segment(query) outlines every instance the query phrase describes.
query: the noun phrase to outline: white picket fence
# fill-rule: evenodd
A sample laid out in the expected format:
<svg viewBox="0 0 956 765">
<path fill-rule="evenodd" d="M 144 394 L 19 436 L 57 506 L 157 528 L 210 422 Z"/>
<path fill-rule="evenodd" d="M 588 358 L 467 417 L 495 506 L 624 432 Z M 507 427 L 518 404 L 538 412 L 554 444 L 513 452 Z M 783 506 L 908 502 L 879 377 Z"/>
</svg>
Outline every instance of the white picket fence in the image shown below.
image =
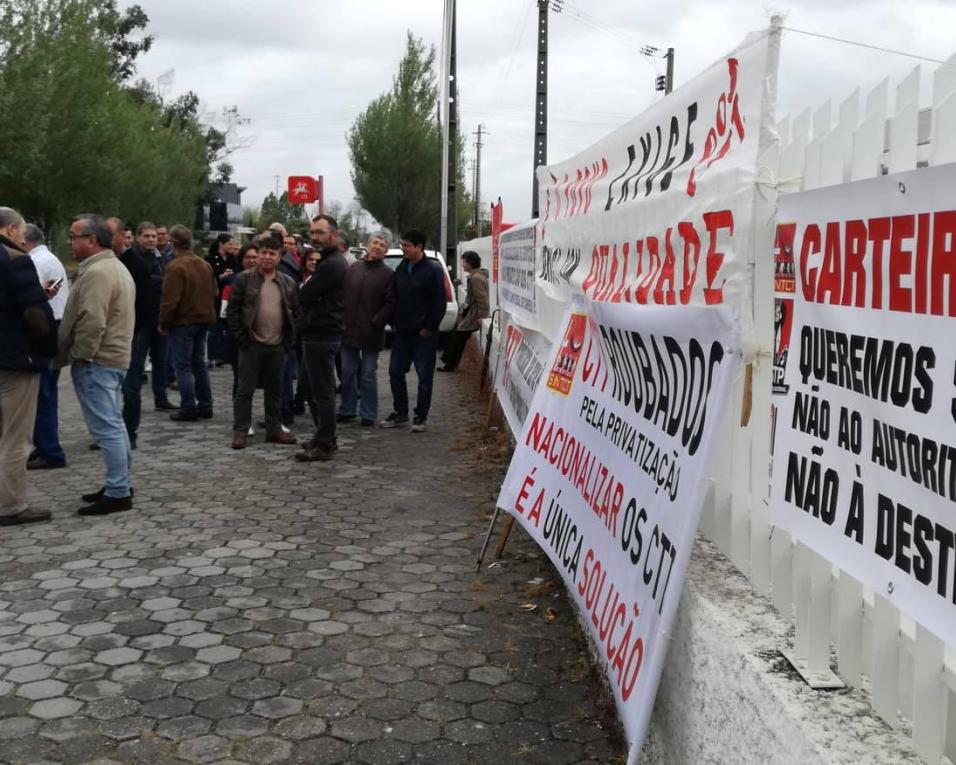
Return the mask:
<svg viewBox="0 0 956 765">
<path fill-rule="evenodd" d="M 741 378 L 735 394 L 736 410 L 728 414 L 726 438 L 700 528 L 750 578 L 756 591 L 770 597 L 782 616 L 795 622 L 795 653 L 807 661 L 810 672 L 829 669 L 834 646 L 837 674 L 848 684 L 869 693 L 873 710 L 894 729 L 911 730 L 915 749 L 926 762 L 937 765 L 945 756 L 956 763 L 956 635 L 948 645 L 902 614 L 881 593 L 871 591 L 779 528 L 771 532 L 768 504 L 770 426 L 769 422 L 773 332 L 773 228 L 776 196 L 956 161 L 956 55 L 933 73 L 931 108 L 920 110 L 920 67 L 896 86 L 892 110 L 890 81 L 884 80 L 861 101 L 859 88 L 835 108 L 829 100 L 818 109 L 777 123 L 779 142 L 766 145 L 760 161 L 762 198 L 758 211 L 760 229 L 753 266 L 754 316 L 761 352 L 753 372 L 752 416 L 748 427 L 739 427 L 744 385 Z"/>
</svg>

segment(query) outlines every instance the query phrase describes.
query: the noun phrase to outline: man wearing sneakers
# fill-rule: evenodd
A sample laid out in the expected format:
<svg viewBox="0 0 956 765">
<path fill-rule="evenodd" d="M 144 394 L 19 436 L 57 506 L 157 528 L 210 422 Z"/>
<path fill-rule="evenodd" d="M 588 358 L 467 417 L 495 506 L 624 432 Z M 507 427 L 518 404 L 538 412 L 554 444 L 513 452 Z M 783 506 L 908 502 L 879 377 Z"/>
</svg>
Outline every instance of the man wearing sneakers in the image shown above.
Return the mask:
<svg viewBox="0 0 956 765">
<path fill-rule="evenodd" d="M 380 425 L 384 428 L 393 428 L 408 422 L 409 401 L 405 377 L 414 363 L 418 379 L 418 388 L 412 431 L 417 432 L 425 430 L 431 399 L 439 335 L 439 327 L 447 306 L 443 268 L 437 259 L 430 259 L 425 256 L 424 249 L 426 240 L 424 234 L 417 230 L 409 230 L 402 236 L 400 244 L 404 257 L 397 267 L 395 275 L 395 307 L 391 324 L 393 329 L 392 348 L 389 369 L 394 411 Z"/>
</svg>

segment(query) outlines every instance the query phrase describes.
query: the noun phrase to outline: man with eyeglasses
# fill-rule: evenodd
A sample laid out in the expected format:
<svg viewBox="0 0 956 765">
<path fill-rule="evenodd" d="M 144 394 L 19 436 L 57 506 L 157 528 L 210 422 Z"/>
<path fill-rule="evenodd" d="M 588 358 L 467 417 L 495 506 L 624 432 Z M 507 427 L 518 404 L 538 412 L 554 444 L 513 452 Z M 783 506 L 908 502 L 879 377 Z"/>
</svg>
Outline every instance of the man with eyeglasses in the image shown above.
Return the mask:
<svg viewBox="0 0 956 765">
<path fill-rule="evenodd" d="M 311 221 L 309 235 L 312 246 L 322 254 L 313 275 L 301 288 L 299 295 L 303 352 L 313 404 L 313 411 L 317 421 L 315 434 L 304 446 L 304 450 L 296 455 L 297 461 L 329 461 L 336 449 L 335 357 L 340 348 L 344 327 L 344 300 L 347 265 L 336 241 L 337 222 L 332 216 L 321 214 Z"/>
<path fill-rule="evenodd" d="M 56 363 L 59 367 L 70 365 L 73 384 L 89 432 L 99 446 L 106 464 L 106 484 L 100 489 L 81 498 L 88 504 L 78 510 L 79 515 L 103 515 L 130 510 L 132 506 L 132 492 L 130 476 L 131 453 L 129 440 L 121 411 L 121 390 L 130 360 L 135 320 L 135 286 L 129 272 L 117 258 L 112 249 L 112 233 L 100 216 L 87 214 L 76 217 L 70 227 L 69 238 L 74 259 L 80 264 L 64 313 L 59 332 L 60 348 Z"/>
</svg>

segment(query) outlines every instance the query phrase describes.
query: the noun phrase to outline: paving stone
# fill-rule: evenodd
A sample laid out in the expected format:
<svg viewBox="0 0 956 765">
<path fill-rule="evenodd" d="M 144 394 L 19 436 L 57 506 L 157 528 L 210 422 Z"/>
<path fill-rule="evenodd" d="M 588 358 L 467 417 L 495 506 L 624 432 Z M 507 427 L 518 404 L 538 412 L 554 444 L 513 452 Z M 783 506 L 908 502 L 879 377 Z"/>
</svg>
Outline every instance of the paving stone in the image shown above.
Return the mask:
<svg viewBox="0 0 956 765">
<path fill-rule="evenodd" d="M 195 714 L 202 717 L 214 720 L 226 719 L 232 717 L 240 715 L 246 710 L 247 704 L 245 700 L 229 696 L 218 696 L 200 702 L 195 705 Z"/>
<path fill-rule="evenodd" d="M 380 721 L 358 716 L 354 716 L 334 721 L 330 729 L 331 735 L 354 744 L 380 737 L 384 729 L 384 724 Z"/>
<path fill-rule="evenodd" d="M 113 522 L 82 524 L 65 516 L 0 540 L 0 566 L 7 565 L 8 577 L 0 582 L 0 762 L 259 765 L 263 763 L 476 763 L 614 761 L 623 753 L 599 725 L 592 692 L 578 676 L 583 647 L 567 633 L 520 614 L 527 580 L 557 576 L 520 530 L 511 537 L 508 567 L 479 575 L 480 590 L 469 563 L 504 466 L 459 450 L 462 433 L 476 422 L 476 412 L 456 401 L 470 383 L 465 370 L 452 384 L 436 380 L 433 424 L 426 437 L 343 426 L 334 465 L 317 480 L 305 480 L 287 451 L 256 446 L 241 453 L 224 448 L 219 427 L 187 428 L 145 411 L 139 455 L 151 469 L 137 473 L 137 508 Z M 85 451 L 87 440 L 72 389 L 64 384 L 60 404 L 62 439 L 77 469 L 33 474 L 30 490 L 53 506 L 88 489 L 89 476 L 101 468 L 101 456 Z M 227 408 L 232 375 L 218 368 L 210 371 L 218 401 Z M 416 472 L 407 481 L 407 454 L 416 454 Z M 554 602 L 562 613 L 571 611 L 559 592 Z M 388 360 L 379 367 L 385 387 Z"/>
<path fill-rule="evenodd" d="M 123 686 L 116 682 L 105 680 L 93 680 L 80 683 L 75 686 L 71 692 L 72 696 L 85 701 L 95 701 L 112 697 L 117 695 L 123 691 Z"/>
<path fill-rule="evenodd" d="M 233 739 L 250 737 L 262 735 L 268 731 L 270 724 L 269 719 L 246 714 L 219 720 L 215 726 L 217 734 Z"/>
<path fill-rule="evenodd" d="M 211 721 L 194 715 L 187 715 L 166 720 L 157 727 L 156 732 L 162 737 L 178 740 L 207 733 L 211 726 Z"/>
<path fill-rule="evenodd" d="M 36 702 L 30 707 L 29 712 L 32 716 L 45 720 L 68 717 L 75 715 L 83 706 L 83 702 L 75 699 L 60 696 L 62 697 L 50 698 Z"/>
<path fill-rule="evenodd" d="M 256 701 L 252 709 L 253 714 L 272 719 L 277 719 L 297 714 L 300 712 L 303 706 L 303 701 L 300 699 L 289 697 L 278 696 Z"/>
<path fill-rule="evenodd" d="M 207 735 L 190 739 L 179 744 L 177 751 L 178 756 L 190 762 L 201 763 L 211 762 L 222 759 L 229 755 L 231 749 L 230 742 L 223 738 L 211 735 Z"/>
<path fill-rule="evenodd" d="M 25 683 L 18 688 L 17 695 L 34 701 L 62 696 L 68 687 L 66 683 L 60 681 L 47 679 L 38 681 Z"/>
<path fill-rule="evenodd" d="M 238 758 L 255 763 L 262 763 L 267 765 L 288 759 L 292 752 L 292 746 L 290 742 L 272 736 L 260 736 L 239 742 L 235 749 L 235 753 Z"/>
</svg>

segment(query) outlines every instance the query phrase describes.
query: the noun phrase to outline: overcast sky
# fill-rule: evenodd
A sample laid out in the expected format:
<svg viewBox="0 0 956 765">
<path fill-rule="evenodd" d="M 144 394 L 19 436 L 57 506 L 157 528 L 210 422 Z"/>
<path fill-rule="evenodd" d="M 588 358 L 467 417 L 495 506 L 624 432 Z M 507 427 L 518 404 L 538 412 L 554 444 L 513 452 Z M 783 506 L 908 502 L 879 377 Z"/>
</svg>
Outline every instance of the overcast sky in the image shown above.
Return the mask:
<svg viewBox="0 0 956 765">
<path fill-rule="evenodd" d="M 269 191 L 285 188 L 287 175 L 324 174 L 327 198 L 351 204 L 353 193 L 345 134 L 369 102 L 388 89 L 404 50 L 406 30 L 440 47 L 443 0 L 139 0 L 149 17 L 154 47 L 139 63 L 139 75 L 159 84 L 169 98 L 191 89 L 200 95 L 209 119 L 223 128 L 222 110 L 234 106 L 247 121 L 237 132 L 249 146 L 233 154 L 234 180 L 247 188 L 242 200 L 256 206 Z M 755 0 L 673 0 L 665 5 L 634 0 L 565 0 L 563 14 L 550 14 L 549 119 L 549 161 L 565 159 L 638 114 L 655 99 L 654 76 L 664 72 L 664 60 L 640 55 L 640 45 L 675 46 L 677 87 L 736 46 L 748 31 L 767 26 L 771 13 L 785 14 L 785 25 L 945 60 L 955 52 L 956 0 L 797 0 L 777 4 Z M 535 0 L 458 0 L 458 58 L 460 125 L 466 142 L 466 177 L 470 188 L 475 135 L 479 122 L 489 131 L 482 154 L 481 195 L 483 202 L 502 196 L 506 220 L 519 221 L 530 217 L 533 103 L 537 11 Z M 828 96 L 840 102 L 858 85 L 865 93 L 887 75 L 897 82 L 918 64 L 916 60 L 785 32 L 782 46 L 778 116 L 820 106 Z M 929 76 L 937 65 L 924 62 L 922 103 L 929 102 Z"/>
</svg>

